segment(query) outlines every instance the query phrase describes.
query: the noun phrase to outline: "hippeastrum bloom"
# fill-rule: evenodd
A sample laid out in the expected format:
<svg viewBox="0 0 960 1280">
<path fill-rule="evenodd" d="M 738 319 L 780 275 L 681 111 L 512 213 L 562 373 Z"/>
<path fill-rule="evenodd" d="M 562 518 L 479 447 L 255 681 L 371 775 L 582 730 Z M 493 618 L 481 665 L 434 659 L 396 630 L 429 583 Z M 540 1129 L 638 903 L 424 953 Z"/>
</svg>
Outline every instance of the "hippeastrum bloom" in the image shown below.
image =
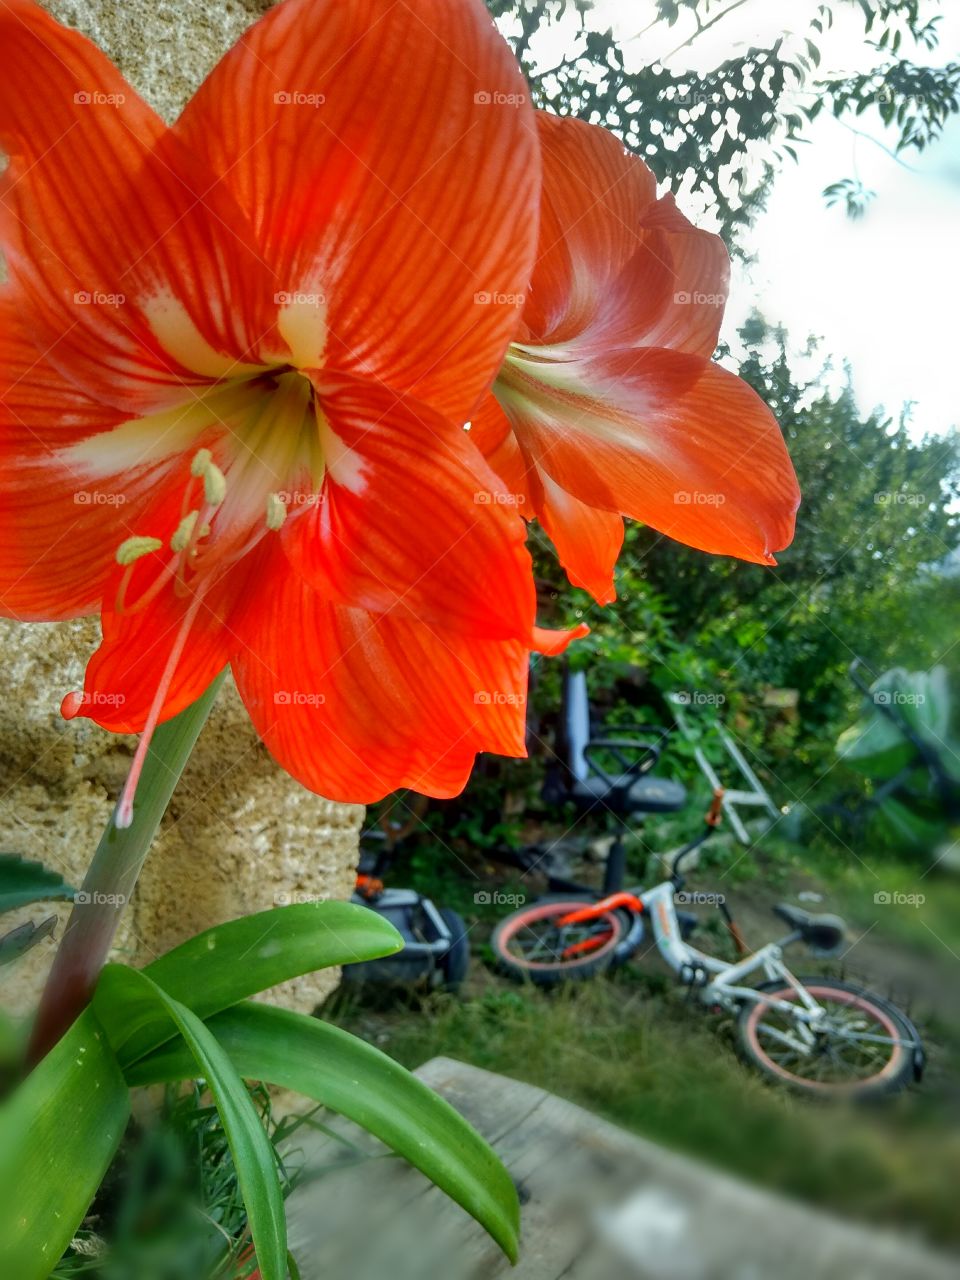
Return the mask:
<svg viewBox="0 0 960 1280">
<path fill-rule="evenodd" d="M 299 780 L 332 798 L 368 802 L 404 784 L 440 796 L 459 791 L 479 750 L 523 755 L 523 694 L 529 650 L 556 651 L 570 638 L 535 630 L 535 593 L 520 520 L 463 427 L 495 376 L 517 321 L 515 302 L 535 263 L 539 162 L 535 121 L 517 65 L 479 0 L 285 0 L 229 51 L 171 129 L 164 125 L 93 45 L 23 0 L 0 5 L 0 148 L 10 160 L 0 180 L 0 235 L 9 278 L 0 288 L 0 611 L 36 621 L 101 612 L 103 642 L 63 710 L 119 732 L 144 732 L 118 816 L 128 822 L 138 769 L 152 728 L 193 701 L 228 662 L 257 729 L 275 757 Z"/>
<path fill-rule="evenodd" d="M 792 538 L 800 490 L 779 429 L 769 409 L 747 384 L 709 359 L 715 348 L 728 287 L 728 256 L 720 238 L 692 227 L 669 195 L 657 200 L 654 174 L 607 130 L 576 120 L 537 112 L 544 174 L 539 252 L 518 332 L 492 393 L 472 419 L 472 434 L 512 492 L 522 496 L 524 516 L 538 516 L 573 584 L 588 589 L 601 604 L 614 600 L 613 570 L 623 539 L 623 515 L 638 519 L 693 547 L 767 564 Z"/>
</svg>

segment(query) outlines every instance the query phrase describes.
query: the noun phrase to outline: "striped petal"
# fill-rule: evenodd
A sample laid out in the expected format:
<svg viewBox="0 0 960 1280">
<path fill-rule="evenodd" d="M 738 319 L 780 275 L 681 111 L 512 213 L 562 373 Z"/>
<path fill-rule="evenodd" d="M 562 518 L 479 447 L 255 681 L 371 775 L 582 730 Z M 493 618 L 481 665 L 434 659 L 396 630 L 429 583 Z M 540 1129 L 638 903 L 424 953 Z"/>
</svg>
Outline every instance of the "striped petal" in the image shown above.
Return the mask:
<svg viewBox="0 0 960 1280">
<path fill-rule="evenodd" d="M 260 364 L 277 316 L 276 287 L 233 200 L 205 166 L 199 165 L 93 44 L 25 0 L 11 0 L 0 7 L 0 45 L 4 52 L 4 73 L 0 80 L 0 148 L 10 159 L 0 181 L 0 238 L 17 304 L 38 354 L 102 403 L 134 412 L 148 412 L 183 397 L 183 384 L 195 385 Z"/>
<path fill-rule="evenodd" d="M 300 364 L 365 375 L 399 393 L 412 393 L 461 424 L 491 382 L 516 325 L 535 254 L 539 164 L 533 113 L 515 60 L 479 0 L 288 0 L 270 11 L 220 63 L 180 116 L 176 132 L 224 179 L 253 226 L 289 311 L 282 325 Z"/>
<path fill-rule="evenodd" d="M 251 599 L 233 624 L 241 643 L 232 663 L 238 688 L 261 737 L 280 764 L 307 787 L 335 800 L 370 803 L 403 786 L 440 798 L 459 794 L 468 779 L 477 752 L 488 751 L 510 756 L 524 756 L 528 646 L 516 641 L 502 642 L 466 636 L 393 613 L 378 615 L 326 601 L 296 574 L 278 572 L 270 599 Z M 536 633 L 530 644 L 557 653 L 574 637 L 570 634 Z"/>
<path fill-rule="evenodd" d="M 691 547 L 762 563 L 774 563 L 773 552 L 790 544 L 800 494 L 792 465 L 774 415 L 746 383 L 728 371 L 700 357 L 654 348 L 615 353 L 603 359 L 566 363 L 512 356 L 498 384 L 497 395 L 524 448 L 540 470 L 565 492 L 601 511 L 637 518 Z"/>
</svg>

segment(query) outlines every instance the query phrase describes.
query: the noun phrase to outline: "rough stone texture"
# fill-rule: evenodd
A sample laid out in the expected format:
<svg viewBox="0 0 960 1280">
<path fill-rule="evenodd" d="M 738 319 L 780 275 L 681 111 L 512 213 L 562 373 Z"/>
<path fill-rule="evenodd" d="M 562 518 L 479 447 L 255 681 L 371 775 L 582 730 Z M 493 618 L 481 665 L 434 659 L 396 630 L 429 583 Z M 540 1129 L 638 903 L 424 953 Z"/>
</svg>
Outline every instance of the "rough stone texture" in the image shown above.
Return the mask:
<svg viewBox="0 0 960 1280">
<path fill-rule="evenodd" d="M 308 793 L 279 769 L 259 742 L 231 684 L 224 688 L 175 795 L 117 939 L 116 954 L 140 964 L 206 926 L 274 905 L 278 895 L 346 898 L 351 893 L 362 808 L 334 804 Z M 99 641 L 95 621 L 27 626 L 0 619 L 5 680 L 0 688 L 0 848 L 45 861 L 78 885 L 108 817 L 129 764 L 133 740 L 106 734 L 87 720 L 62 721 L 58 709 L 64 692 L 81 687 L 84 661 Z M 136 90 L 170 121 L 222 54 L 270 3 L 265 0 L 178 0 L 174 3 L 118 0 L 50 0 L 47 7 L 61 20 L 89 35 L 117 64 Z M 56 944 L 48 939 L 14 965 L 0 970 L 0 1003 L 9 1010 L 26 1014 L 35 1004 Z M 289 1007 L 310 1010 L 334 987 L 337 975 L 328 973 L 287 983 L 278 998 Z M 58 938 L 69 908 L 60 904 L 4 915 L 3 929 L 58 911 Z"/>
<path fill-rule="evenodd" d="M 210 70 L 249 25 L 271 6 L 271 0 L 56 0 L 41 0 L 45 7 L 61 21 L 85 33 L 115 62 L 129 82 L 166 121 L 171 123 Z"/>
</svg>

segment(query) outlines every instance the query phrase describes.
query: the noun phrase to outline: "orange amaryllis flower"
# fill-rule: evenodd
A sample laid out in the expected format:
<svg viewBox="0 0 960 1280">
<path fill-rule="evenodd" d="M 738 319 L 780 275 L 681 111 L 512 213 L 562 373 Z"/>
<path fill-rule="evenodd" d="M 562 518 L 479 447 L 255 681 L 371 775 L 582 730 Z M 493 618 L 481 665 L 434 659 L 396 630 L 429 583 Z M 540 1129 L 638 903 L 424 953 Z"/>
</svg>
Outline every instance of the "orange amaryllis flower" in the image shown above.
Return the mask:
<svg viewBox="0 0 960 1280">
<path fill-rule="evenodd" d="M 55 619 L 102 611 L 103 643 L 63 710 L 119 732 L 144 732 L 118 818 L 129 823 L 135 783 L 152 727 L 192 702 L 228 662 L 257 729 L 276 758 L 302 782 L 334 799 L 368 802 L 402 785 L 445 796 L 462 788 L 477 750 L 524 754 L 523 699 L 529 650 L 558 650 L 568 638 L 534 629 L 535 593 L 520 520 L 463 426 L 500 366 L 535 257 L 539 164 L 535 122 L 517 65 L 479 0 L 285 0 L 229 51 L 171 129 L 164 125 L 96 48 L 28 2 L 9 0 L 0 9 L 0 148 L 10 158 L 0 186 L 0 232 L 10 278 L 0 289 L 0 610 L 19 619 Z"/>
<path fill-rule="evenodd" d="M 658 201 L 653 173 L 609 132 L 583 122 L 537 112 L 544 170 L 539 255 L 524 309 L 522 330 L 512 345 L 494 388 L 472 421 L 473 436 L 512 491 L 524 495 L 526 515 L 539 517 L 572 581 L 604 603 L 614 600 L 613 568 L 622 543 L 624 515 L 636 518 L 695 548 L 773 564 L 772 552 L 790 544 L 799 494 L 793 468 L 772 413 L 746 383 L 709 360 L 716 344 L 728 286 L 728 257 L 720 238 L 692 227 L 669 194 Z"/>
</svg>

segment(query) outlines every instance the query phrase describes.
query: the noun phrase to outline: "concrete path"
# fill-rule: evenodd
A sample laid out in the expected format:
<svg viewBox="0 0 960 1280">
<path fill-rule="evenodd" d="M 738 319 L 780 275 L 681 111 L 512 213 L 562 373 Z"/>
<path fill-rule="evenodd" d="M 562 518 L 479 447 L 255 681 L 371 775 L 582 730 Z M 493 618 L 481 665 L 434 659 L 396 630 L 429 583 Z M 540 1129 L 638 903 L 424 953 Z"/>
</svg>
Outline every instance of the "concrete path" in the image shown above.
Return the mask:
<svg viewBox="0 0 960 1280">
<path fill-rule="evenodd" d="M 960 1280 L 960 1261 L 933 1254 L 886 1231 L 853 1225 L 744 1183 L 624 1131 L 540 1089 L 445 1058 L 435 1058 L 416 1073 L 455 1106 L 494 1145 L 519 1187 L 524 1212 L 520 1262 L 513 1270 L 478 1225 L 420 1175 L 354 1127 L 337 1122 L 336 1128 L 353 1146 L 316 1132 L 301 1143 L 309 1165 L 324 1171 L 318 1181 L 301 1186 L 288 1203 L 290 1245 L 305 1280 L 589 1280 L 955 1280 Z"/>
</svg>

